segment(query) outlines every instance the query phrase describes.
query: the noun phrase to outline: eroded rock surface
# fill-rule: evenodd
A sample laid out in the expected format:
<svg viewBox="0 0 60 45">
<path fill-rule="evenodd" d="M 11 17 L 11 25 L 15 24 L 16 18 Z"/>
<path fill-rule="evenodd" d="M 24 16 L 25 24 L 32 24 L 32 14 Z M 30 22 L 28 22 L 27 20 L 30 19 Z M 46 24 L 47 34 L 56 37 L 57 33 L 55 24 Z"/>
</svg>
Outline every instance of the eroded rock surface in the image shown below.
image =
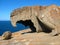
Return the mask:
<svg viewBox="0 0 60 45">
<path fill-rule="evenodd" d="M 60 7 L 59 7 L 55 5 L 50 5 L 52 6 L 45 6 L 47 7 L 39 6 L 33 6 L 20 8 L 13 11 L 11 15 L 11 21 L 13 26 L 16 26 L 16 23 L 21 23 L 25 25 L 26 26 L 28 26 L 29 25 L 31 29 L 29 29 L 27 29 L 13 33 L 12 34 L 12 38 L 8 40 L 3 40 L 1 36 L 0 37 L 0 45 L 60 45 L 60 35 L 55 36 L 51 36 L 50 34 L 50 33 L 41 32 L 42 31 L 49 30 L 53 31 L 52 32 L 51 34 L 53 35 L 59 34 L 60 32 L 60 27 L 59 29 L 60 25 Z M 40 33 L 33 32 L 32 34 L 31 28 L 32 29 L 35 30 Z M 33 27 L 32 28 L 32 26 L 33 26 Z M 34 28 L 35 28 L 36 29 L 34 29 Z M 48 28 L 48 29 L 47 30 L 47 28 Z"/>
<path fill-rule="evenodd" d="M 52 30 L 52 33 L 50 34 L 55 35 L 60 33 L 60 8 L 59 7 L 55 5 L 50 5 L 52 6 L 49 6 L 45 9 L 42 11 L 41 11 L 40 15 L 39 19 L 40 17 L 40 21 Z"/>
<path fill-rule="evenodd" d="M 0 45 L 60 45 L 60 35 L 58 36 L 51 36 L 47 33 L 42 33 L 44 32 L 38 33 L 27 33 L 31 31 L 30 29 L 26 29 L 26 30 L 19 31 L 14 33 L 12 33 L 12 37 L 14 37 L 8 40 L 3 40 L 1 36 L 0 37 Z"/>
<path fill-rule="evenodd" d="M 21 23 L 25 25 L 26 26 L 28 26 L 28 24 L 33 32 L 35 32 L 33 31 L 40 32 L 47 30 L 47 31 L 50 30 L 53 32 L 50 34 L 55 35 L 56 35 L 60 33 L 60 7 L 55 5 L 51 5 L 49 6 L 30 6 L 17 9 L 12 12 L 10 18 L 11 16 L 11 21 L 13 26 L 16 26 L 16 23 Z"/>
<path fill-rule="evenodd" d="M 14 27 L 16 27 L 16 23 L 21 23 L 25 25 L 25 26 L 29 25 L 33 32 L 37 31 L 35 32 L 41 32 L 42 30 L 41 26 L 40 26 L 38 21 L 37 18 L 41 10 L 45 9 L 47 7 L 43 6 L 26 6 L 28 7 L 19 8 L 15 10 L 12 12 L 10 18 L 11 16 L 11 22 Z M 28 23 L 27 24 L 27 22 L 28 22 Z"/>
</svg>

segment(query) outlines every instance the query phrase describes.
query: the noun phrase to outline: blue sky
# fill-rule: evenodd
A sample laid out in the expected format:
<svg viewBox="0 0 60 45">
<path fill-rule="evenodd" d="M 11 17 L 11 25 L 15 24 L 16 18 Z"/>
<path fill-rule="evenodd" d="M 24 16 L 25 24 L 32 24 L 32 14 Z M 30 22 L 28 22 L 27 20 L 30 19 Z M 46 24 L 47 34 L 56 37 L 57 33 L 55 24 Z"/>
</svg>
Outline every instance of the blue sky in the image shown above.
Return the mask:
<svg viewBox="0 0 60 45">
<path fill-rule="evenodd" d="M 46 5 L 47 6 L 48 5 L 55 4 L 59 6 L 60 6 L 60 0 L 0 0 L 0 21 L 3 20 L 10 20 L 10 14 L 12 11 L 13 10 L 20 7 L 27 6 L 42 5 L 45 6 Z"/>
</svg>

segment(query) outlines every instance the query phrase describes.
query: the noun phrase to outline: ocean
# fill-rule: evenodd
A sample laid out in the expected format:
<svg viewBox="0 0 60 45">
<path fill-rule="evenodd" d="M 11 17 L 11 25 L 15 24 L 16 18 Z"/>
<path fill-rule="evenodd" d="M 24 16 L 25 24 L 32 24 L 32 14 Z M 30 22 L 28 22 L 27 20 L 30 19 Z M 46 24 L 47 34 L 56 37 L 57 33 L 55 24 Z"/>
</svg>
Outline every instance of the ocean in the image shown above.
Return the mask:
<svg viewBox="0 0 60 45">
<path fill-rule="evenodd" d="M 14 32 L 18 31 L 29 28 L 29 26 L 26 27 L 22 24 L 17 24 L 17 27 L 13 27 L 10 21 L 0 21 L 0 37 L 5 31 L 9 31 Z"/>
</svg>

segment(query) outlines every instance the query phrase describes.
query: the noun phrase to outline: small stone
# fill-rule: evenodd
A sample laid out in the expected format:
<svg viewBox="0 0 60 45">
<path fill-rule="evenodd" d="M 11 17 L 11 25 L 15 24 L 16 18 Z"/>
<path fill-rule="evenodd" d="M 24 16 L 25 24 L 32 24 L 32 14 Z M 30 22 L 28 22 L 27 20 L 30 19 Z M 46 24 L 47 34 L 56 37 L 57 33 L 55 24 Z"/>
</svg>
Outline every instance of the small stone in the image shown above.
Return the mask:
<svg viewBox="0 0 60 45">
<path fill-rule="evenodd" d="M 10 31 L 5 31 L 7 32 L 3 33 L 2 38 L 5 40 L 7 40 L 11 38 L 12 34 Z"/>
</svg>

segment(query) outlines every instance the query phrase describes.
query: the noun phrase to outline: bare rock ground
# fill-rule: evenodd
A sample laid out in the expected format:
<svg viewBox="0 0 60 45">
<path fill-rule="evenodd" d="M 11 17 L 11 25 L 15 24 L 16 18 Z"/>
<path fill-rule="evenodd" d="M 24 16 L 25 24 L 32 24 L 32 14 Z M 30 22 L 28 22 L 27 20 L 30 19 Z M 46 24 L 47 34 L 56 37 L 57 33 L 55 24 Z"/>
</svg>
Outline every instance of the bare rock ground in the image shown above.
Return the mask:
<svg viewBox="0 0 60 45">
<path fill-rule="evenodd" d="M 40 33 L 35 33 L 37 32 L 33 33 L 30 33 L 31 30 L 30 29 L 26 29 L 24 30 L 12 33 L 12 38 L 8 40 L 3 40 L 1 35 L 0 37 L 0 45 L 60 45 L 60 35 L 56 36 L 51 36 L 49 35 L 51 34 L 42 32 Z"/>
</svg>

